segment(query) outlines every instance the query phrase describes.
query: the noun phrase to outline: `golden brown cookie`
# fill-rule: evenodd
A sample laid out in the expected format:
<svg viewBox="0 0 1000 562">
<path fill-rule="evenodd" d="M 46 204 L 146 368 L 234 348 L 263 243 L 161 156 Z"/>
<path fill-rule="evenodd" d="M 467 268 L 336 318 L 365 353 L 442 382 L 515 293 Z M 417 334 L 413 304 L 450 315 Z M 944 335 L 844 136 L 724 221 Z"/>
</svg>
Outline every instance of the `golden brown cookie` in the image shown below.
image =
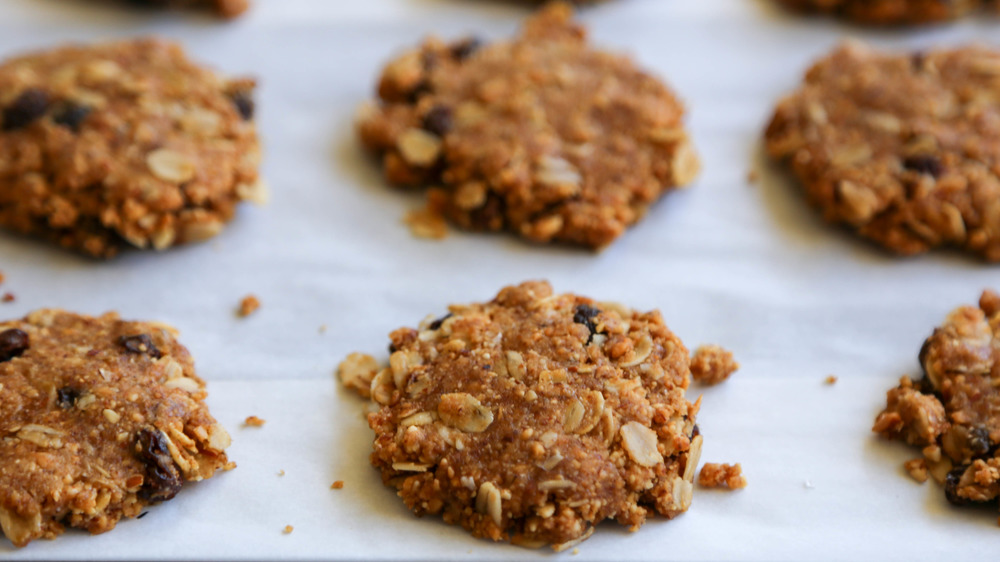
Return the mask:
<svg viewBox="0 0 1000 562">
<path fill-rule="evenodd" d="M 263 194 L 257 171 L 260 155 L 253 118 L 252 79 L 226 80 L 188 60 L 179 45 L 154 38 L 87 46 L 72 46 L 13 58 L 0 65 L 0 227 L 43 238 L 96 257 L 112 257 L 124 246 L 162 250 L 174 245 L 207 239 L 219 233 L 242 199 L 261 200 Z"/>
<path fill-rule="evenodd" d="M 996 7 L 996 0 L 776 0 L 781 4 L 794 10 L 802 11 L 830 13 L 865 24 L 886 25 L 904 25 L 921 24 L 951 20 L 973 12 L 984 6 Z"/>
<path fill-rule="evenodd" d="M 234 18 L 242 14 L 248 9 L 250 4 L 249 0 L 121 0 L 127 3 L 136 6 L 156 8 L 197 8 L 210 9 L 220 16 L 226 18 Z"/>
<path fill-rule="evenodd" d="M 900 54 L 883 54 L 858 43 L 846 43 L 809 69 L 802 87 L 780 102 L 764 136 L 771 157 L 790 166 L 810 201 L 829 222 L 844 225 L 895 253 L 912 256 L 938 247 L 955 247 L 992 261 L 1000 261 L 1000 82 L 1000 53 L 981 46 Z"/>
<path fill-rule="evenodd" d="M 185 482 L 206 479 L 229 464 L 224 450 L 230 445 L 229 435 L 211 416 L 205 403 L 204 382 L 196 376 L 189 352 L 175 340 L 176 332 L 164 324 L 122 321 L 113 312 L 96 318 L 55 310 L 39 310 L 18 321 L 0 322 L 0 529 L 17 547 L 39 538 L 55 538 L 68 527 L 83 528 L 94 534 L 111 530 L 122 517 L 137 517 L 145 506 L 174 498 Z"/>
<path fill-rule="evenodd" d="M 888 438 L 900 440 L 922 449 L 923 457 L 907 463 L 906 469 L 919 481 L 926 480 L 928 473 L 943 485 L 947 499 L 957 505 L 993 502 L 1000 496 L 1000 354 L 1000 294 L 985 290 L 977 307 L 965 306 L 955 309 L 924 343 L 918 356 L 925 376 L 917 383 L 904 376 L 899 386 L 888 393 L 887 407 L 877 418 L 873 430 Z"/>
<path fill-rule="evenodd" d="M 595 248 L 607 246 L 638 220 L 666 192 L 692 182 L 700 166 L 682 122 L 683 106 L 661 82 L 641 70 L 628 58 L 596 50 L 588 46 L 584 29 L 572 21 L 572 8 L 564 2 L 550 4 L 527 21 L 519 37 L 486 45 L 472 38 L 448 43 L 434 38 L 390 63 L 379 80 L 379 101 L 363 108 L 357 129 L 366 148 L 381 156 L 387 180 L 400 185 L 431 185 L 430 206 L 464 229 L 487 231 L 509 230 L 535 242 L 564 242 Z"/>
<path fill-rule="evenodd" d="M 439 514 L 447 523 L 460 525 L 476 536 L 528 546 L 550 545 L 561 551 L 588 537 L 599 522 L 611 518 L 635 531 L 651 513 L 672 518 L 688 510 L 702 439 L 694 420 L 700 403 L 691 404 L 684 396 L 690 380 L 688 351 L 664 324 L 658 311 L 644 313 L 570 294 L 555 295 L 547 282 L 529 282 L 505 288 L 489 303 L 450 306 L 446 316 L 392 332 L 389 366 L 381 369 L 372 357 L 353 353 L 338 369 L 342 382 L 371 396 L 380 409 L 368 417 L 376 436 L 371 461 L 416 515 Z"/>
</svg>

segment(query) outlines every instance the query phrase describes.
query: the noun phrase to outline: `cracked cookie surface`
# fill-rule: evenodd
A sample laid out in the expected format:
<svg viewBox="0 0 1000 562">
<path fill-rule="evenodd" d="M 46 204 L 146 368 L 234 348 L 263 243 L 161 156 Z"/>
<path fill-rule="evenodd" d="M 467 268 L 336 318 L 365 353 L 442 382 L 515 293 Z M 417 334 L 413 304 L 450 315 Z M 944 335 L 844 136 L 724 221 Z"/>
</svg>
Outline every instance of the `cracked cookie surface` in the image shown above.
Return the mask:
<svg viewBox="0 0 1000 562">
<path fill-rule="evenodd" d="M 363 107 L 357 127 L 364 146 L 381 156 L 386 177 L 392 184 L 434 186 L 428 194 L 429 206 L 463 229 L 483 231 L 510 231 L 534 242 L 562 242 L 594 248 L 607 246 L 638 220 L 663 193 L 692 182 L 700 166 L 682 122 L 683 107 L 661 82 L 637 68 L 630 59 L 589 48 L 583 28 L 571 21 L 572 10 L 566 3 L 553 3 L 531 17 L 514 40 L 483 44 L 473 38 L 449 43 L 433 38 L 388 64 L 380 78 L 377 102 Z"/>
<path fill-rule="evenodd" d="M 253 120 L 252 79 L 227 80 L 189 61 L 178 44 L 156 39 L 142 39 L 88 46 L 70 46 L 13 58 L 0 64 L 0 227 L 48 240 L 95 257 L 112 257 L 124 246 L 162 250 L 173 245 L 204 240 L 218 234 L 242 200 L 261 201 L 265 194 L 257 172 L 260 154 Z"/>
<path fill-rule="evenodd" d="M 950 313 L 942 326 L 938 327 L 922 346 L 918 356 L 925 376 L 918 383 L 904 376 L 898 387 L 889 391 L 886 409 L 877 417 L 873 430 L 888 438 L 922 448 L 923 457 L 906 463 L 906 468 L 916 480 L 923 481 L 930 475 L 943 484 L 947 499 L 955 505 L 996 502 L 1000 492 L 1000 357 L 1000 295 L 992 291 L 984 291 L 978 306 L 963 306 Z"/>
<path fill-rule="evenodd" d="M 846 43 L 809 69 L 803 87 L 780 102 L 764 136 L 770 156 L 789 165 L 810 200 L 828 222 L 844 225 L 891 251 L 903 255 L 917 254 L 939 247 L 957 248 L 995 262 L 1000 260 L 1000 105 L 1000 53 L 980 46 L 902 54 L 883 54 L 858 43 Z"/>
<path fill-rule="evenodd" d="M 776 0 L 787 8 L 800 11 L 830 13 L 865 24 L 884 25 L 902 25 L 923 24 L 950 20 L 975 12 L 981 8 L 986 7 L 996 10 L 1000 5 L 996 0 Z"/>
<path fill-rule="evenodd" d="M 164 324 L 122 321 L 113 312 L 93 318 L 57 310 L 37 310 L 21 320 L 0 322 L 0 529 L 17 547 L 39 538 L 55 538 L 68 527 L 83 528 L 94 534 L 111 530 L 122 517 L 137 517 L 145 506 L 173 498 L 185 482 L 206 479 L 222 468 L 230 468 L 224 451 L 230 442 L 229 435 L 211 416 L 204 402 L 206 393 L 187 350 L 175 340 L 175 331 Z"/>
<path fill-rule="evenodd" d="M 372 397 L 380 409 L 368 417 L 376 436 L 371 462 L 417 515 L 438 514 L 448 523 L 462 526 L 475 536 L 535 547 L 548 544 L 561 551 L 588 537 L 599 522 L 611 518 L 635 531 L 651 513 L 672 518 L 688 510 L 702 439 L 694 420 L 700 403 L 691 404 L 684 396 L 690 380 L 688 352 L 680 340 L 665 326 L 659 312 L 640 313 L 612 303 L 601 303 L 573 294 L 555 295 L 547 282 L 529 282 L 505 288 L 489 303 L 450 306 L 446 316 L 392 332 L 389 367 L 381 369 L 373 357 L 353 353 L 340 365 L 339 374 L 346 385 Z"/>
</svg>

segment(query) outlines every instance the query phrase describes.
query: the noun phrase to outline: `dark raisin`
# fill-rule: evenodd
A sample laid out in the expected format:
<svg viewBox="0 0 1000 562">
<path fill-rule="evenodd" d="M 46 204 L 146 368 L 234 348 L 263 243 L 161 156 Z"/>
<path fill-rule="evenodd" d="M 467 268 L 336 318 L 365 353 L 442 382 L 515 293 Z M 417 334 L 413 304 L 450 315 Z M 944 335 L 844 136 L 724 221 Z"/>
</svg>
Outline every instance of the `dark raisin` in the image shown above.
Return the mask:
<svg viewBox="0 0 1000 562">
<path fill-rule="evenodd" d="M 696 423 L 693 427 L 692 434 L 690 438 L 693 439 L 701 434 L 699 426 Z"/>
<path fill-rule="evenodd" d="M 146 471 L 144 483 L 138 494 L 140 498 L 149 501 L 165 501 L 173 498 L 181 488 L 183 482 L 179 471 L 172 459 L 167 446 L 160 430 L 143 428 L 137 434 L 135 446 L 136 456 L 146 467 Z"/>
<path fill-rule="evenodd" d="M 43 90 L 33 88 L 26 90 L 11 103 L 3 112 L 3 130 L 7 131 L 19 129 L 27 126 L 45 114 L 49 106 L 50 100 L 49 95 Z"/>
<path fill-rule="evenodd" d="M 248 121 L 253 118 L 255 111 L 255 103 L 251 92 L 247 90 L 238 90 L 230 94 L 230 97 L 238 112 L 243 119 Z"/>
<path fill-rule="evenodd" d="M 431 330 L 436 330 L 440 328 L 443 322 L 452 316 L 450 312 L 445 315 L 435 320 L 429 324 L 428 328 Z"/>
<path fill-rule="evenodd" d="M 30 340 L 28 334 L 21 330 L 17 329 L 8 329 L 0 333 L 0 363 L 5 362 L 22 355 L 30 347 Z"/>
<path fill-rule="evenodd" d="M 945 478 L 944 489 L 947 500 L 954 505 L 960 506 L 972 503 L 969 499 L 959 496 L 957 490 L 962 477 L 968 467 L 958 467 L 949 472 Z"/>
<path fill-rule="evenodd" d="M 394 353 L 399 350 L 398 349 L 393 343 L 390 343 L 388 347 L 388 351 L 390 354 Z"/>
<path fill-rule="evenodd" d="M 58 404 L 61 408 L 68 409 L 73 407 L 78 399 L 81 395 L 81 391 L 75 388 L 66 386 L 57 390 L 57 400 Z"/>
<path fill-rule="evenodd" d="M 594 322 L 594 318 L 601 313 L 601 310 L 586 304 L 581 304 L 576 307 L 573 319 L 574 322 L 585 325 L 590 332 L 586 344 L 590 344 L 594 336 L 597 332 L 597 327 Z"/>
<path fill-rule="evenodd" d="M 984 427 L 981 426 L 973 428 L 969 431 L 968 444 L 969 449 L 973 456 L 982 456 L 989 452 L 992 446 L 989 430 Z"/>
<path fill-rule="evenodd" d="M 158 358 L 162 357 L 162 353 L 157 348 L 148 334 L 136 334 L 138 335 L 124 336 L 120 337 L 120 342 L 128 352 L 138 354 L 145 354 L 153 358 Z"/>
<path fill-rule="evenodd" d="M 919 156 L 911 156 L 904 159 L 903 164 L 905 168 L 922 174 L 928 174 L 935 178 L 939 178 L 943 171 L 943 166 L 938 158 L 928 155 L 921 155 Z"/>
<path fill-rule="evenodd" d="M 140 513 L 136 518 L 139 519 L 141 519 L 147 515 L 148 515 L 149 512 L 148 511 Z"/>
<path fill-rule="evenodd" d="M 433 133 L 439 136 L 443 136 L 451 130 L 453 124 L 452 117 L 452 112 L 449 107 L 437 105 L 430 109 L 424 116 L 422 125 L 424 129 Z"/>
<path fill-rule="evenodd" d="M 414 104 L 418 102 L 421 97 L 427 94 L 432 93 L 432 89 L 430 85 L 426 80 L 422 80 L 411 90 L 407 93 L 407 101 Z"/>
<path fill-rule="evenodd" d="M 478 38 L 472 37 L 451 45 L 451 53 L 454 58 L 461 61 L 467 58 L 479 49 L 482 45 L 482 41 Z"/>
<path fill-rule="evenodd" d="M 926 60 L 926 54 L 922 51 L 917 51 L 911 55 L 911 62 L 912 66 L 915 71 L 923 71 Z"/>
<path fill-rule="evenodd" d="M 81 124 L 90 114 L 92 110 L 90 107 L 70 103 L 61 107 L 53 116 L 53 122 L 57 124 L 65 127 L 75 132 L 79 132 Z"/>
</svg>

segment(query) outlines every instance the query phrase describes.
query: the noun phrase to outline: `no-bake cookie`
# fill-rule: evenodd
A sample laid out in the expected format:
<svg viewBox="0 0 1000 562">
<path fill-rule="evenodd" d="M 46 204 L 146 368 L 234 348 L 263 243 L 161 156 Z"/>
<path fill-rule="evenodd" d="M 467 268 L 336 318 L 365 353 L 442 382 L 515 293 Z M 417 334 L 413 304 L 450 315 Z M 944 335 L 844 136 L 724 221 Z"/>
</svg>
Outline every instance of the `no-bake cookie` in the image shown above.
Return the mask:
<svg viewBox="0 0 1000 562">
<path fill-rule="evenodd" d="M 1000 53 L 984 47 L 921 51 L 910 54 L 884 54 L 854 42 L 844 44 L 809 69 L 803 87 L 781 101 L 765 133 L 767 150 L 773 158 L 788 164 L 811 202 L 829 222 L 844 225 L 893 252 L 909 256 L 940 247 L 955 247 L 995 262 L 1000 259 Z"/>
<path fill-rule="evenodd" d="M 124 246 L 161 250 L 177 244 L 203 240 L 218 234 L 242 200 L 260 201 L 265 195 L 257 171 L 260 154 L 254 123 L 253 80 L 246 79 L 227 80 L 189 61 L 178 44 L 156 39 L 140 39 L 92 46 L 73 46 L 17 57 L 0 64 L 0 227 L 45 239 L 95 257 L 112 257 Z"/>
<path fill-rule="evenodd" d="M 903 376 L 898 387 L 889 391 L 886 408 L 877 418 L 873 430 L 888 438 L 899 440 L 922 449 L 922 457 L 906 463 L 906 468 L 916 480 L 924 481 L 930 475 L 943 484 L 947 500 L 956 505 L 995 502 L 1000 493 L 1000 351 L 1000 295 L 992 291 L 984 291 L 978 306 L 964 306 L 954 310 L 923 344 L 919 354 L 924 377 L 917 382 Z"/>
<path fill-rule="evenodd" d="M 776 0 L 781 4 L 793 10 L 813 12 L 832 13 L 861 23 L 881 25 L 900 25 L 919 24 L 951 20 L 974 12 L 985 6 L 995 9 L 1000 5 L 996 0 Z"/>
<path fill-rule="evenodd" d="M 185 482 L 207 479 L 220 469 L 231 467 L 224 451 L 231 441 L 227 433 L 208 412 L 203 381 L 195 373 L 191 355 L 175 338 L 175 331 L 164 324 L 122 321 L 113 313 L 94 318 L 56 310 L 39 310 L 18 321 L 0 322 L 0 529 L 17 547 L 37 538 L 54 538 L 70 526 L 85 529 L 94 534 L 111 530 L 122 517 L 137 517 L 145 506 L 174 498 Z"/>
<path fill-rule="evenodd" d="M 528 546 L 550 545 L 561 551 L 588 537 L 599 522 L 611 518 L 635 531 L 651 513 L 672 518 L 688 510 L 702 439 L 694 419 L 700 405 L 684 398 L 690 379 L 688 351 L 655 311 L 644 313 L 570 294 L 554 294 L 547 282 L 528 282 L 503 289 L 490 303 L 450 306 L 447 314 L 391 333 L 389 367 L 382 368 L 373 357 L 352 353 L 338 370 L 344 384 L 372 398 L 380 409 L 367 418 L 376 435 L 371 463 L 381 470 L 384 483 L 396 489 L 406 505 L 418 515 L 437 514 L 450 524 L 460 525 L 476 536 Z"/>
<path fill-rule="evenodd" d="M 663 193 L 690 183 L 699 172 L 699 162 L 682 122 L 683 106 L 659 80 L 638 69 L 630 59 L 590 48 L 584 30 L 572 21 L 572 8 L 564 3 L 552 3 L 530 18 L 514 40 L 486 44 L 474 39 L 447 42 L 432 38 L 388 64 L 378 84 L 379 101 L 363 107 L 357 126 L 365 147 L 381 156 L 386 178 L 392 183 L 407 186 L 430 185 L 429 206 L 463 229 L 482 231 L 508 230 L 535 242 L 563 242 L 594 248 L 607 246 L 640 218 Z"/>
</svg>

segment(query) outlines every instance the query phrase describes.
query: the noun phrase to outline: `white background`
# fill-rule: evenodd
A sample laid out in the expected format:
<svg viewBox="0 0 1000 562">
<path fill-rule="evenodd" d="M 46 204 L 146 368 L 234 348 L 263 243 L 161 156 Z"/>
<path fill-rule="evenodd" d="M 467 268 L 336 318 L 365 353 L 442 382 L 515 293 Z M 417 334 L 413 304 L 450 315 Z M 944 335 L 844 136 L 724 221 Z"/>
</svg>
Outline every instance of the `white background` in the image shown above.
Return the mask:
<svg viewBox="0 0 1000 562">
<path fill-rule="evenodd" d="M 761 159 L 760 136 L 775 101 L 798 84 L 807 64 L 849 34 L 892 48 L 949 45 L 995 37 L 1000 21 L 965 22 L 915 31 L 875 31 L 779 13 L 763 0 L 619 0 L 583 11 L 596 43 L 629 53 L 672 85 L 690 108 L 689 123 L 705 169 L 691 190 L 666 196 L 643 222 L 602 253 L 527 245 L 509 236 L 456 233 L 440 243 L 414 239 L 400 220 L 421 198 L 387 187 L 353 138 L 352 120 L 386 59 L 432 32 L 451 37 L 473 32 L 489 38 L 507 37 L 528 12 L 524 4 L 482 0 L 257 0 L 251 14 L 230 24 L 194 14 L 152 14 L 84 0 L 0 0 L 0 56 L 64 42 L 155 33 L 183 40 L 194 57 L 228 72 L 259 77 L 258 114 L 273 202 L 263 209 L 247 207 L 216 241 L 159 254 L 133 252 L 109 263 L 94 262 L 26 239 L 0 234 L 0 267 L 18 301 L 0 306 L 0 318 L 16 318 L 37 307 L 60 307 L 93 315 L 113 308 L 127 318 L 164 320 L 177 326 L 209 385 L 211 410 L 234 434 L 231 456 L 240 468 L 186 489 L 179 497 L 97 538 L 78 531 L 16 551 L 0 538 L 0 556 L 7 558 L 120 558 L 532 559 L 555 555 L 472 539 L 461 529 L 412 516 L 366 462 L 372 436 L 362 418 L 363 403 L 334 384 L 333 371 L 343 355 L 358 349 L 384 357 L 388 331 L 443 311 L 447 303 L 488 300 L 502 285 L 548 277 L 557 289 L 662 310 L 667 323 L 691 347 L 710 341 L 732 348 L 744 367 L 727 385 L 705 390 L 700 426 L 706 439 L 702 461 L 742 462 L 750 487 L 737 493 L 697 490 L 691 511 L 672 521 L 653 518 L 636 534 L 605 523 L 571 560 L 987 559 L 996 555 L 996 509 L 953 510 L 935 485 L 917 486 L 900 468 L 916 452 L 872 437 L 870 425 L 900 374 L 916 372 L 921 341 L 954 305 L 975 302 L 984 286 L 999 286 L 997 268 L 951 252 L 900 260 L 819 221 L 789 179 Z M 233 316 L 240 297 L 258 294 L 264 307 L 248 320 Z M 269 420 L 264 428 L 240 428 L 251 413 Z M 752 166 L 762 170 L 756 185 L 745 181 Z M 841 378 L 834 387 L 822 384 L 828 373 Z M 344 490 L 329 490 L 332 481 L 345 480 Z"/>
</svg>

